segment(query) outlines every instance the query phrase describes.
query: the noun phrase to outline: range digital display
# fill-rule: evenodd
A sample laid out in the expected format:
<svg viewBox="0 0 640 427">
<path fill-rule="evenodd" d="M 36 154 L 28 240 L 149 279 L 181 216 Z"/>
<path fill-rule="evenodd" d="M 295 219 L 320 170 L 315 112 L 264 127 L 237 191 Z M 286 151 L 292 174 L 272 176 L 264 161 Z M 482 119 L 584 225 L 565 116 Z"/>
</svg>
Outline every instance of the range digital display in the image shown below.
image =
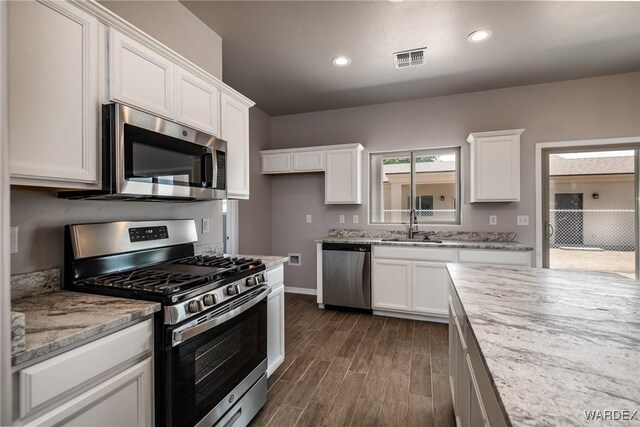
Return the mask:
<svg viewBox="0 0 640 427">
<path fill-rule="evenodd" d="M 167 226 L 156 226 L 154 227 L 144 227 L 132 228 L 128 229 L 131 242 L 135 242 L 155 240 L 165 239 L 169 238 Z"/>
</svg>

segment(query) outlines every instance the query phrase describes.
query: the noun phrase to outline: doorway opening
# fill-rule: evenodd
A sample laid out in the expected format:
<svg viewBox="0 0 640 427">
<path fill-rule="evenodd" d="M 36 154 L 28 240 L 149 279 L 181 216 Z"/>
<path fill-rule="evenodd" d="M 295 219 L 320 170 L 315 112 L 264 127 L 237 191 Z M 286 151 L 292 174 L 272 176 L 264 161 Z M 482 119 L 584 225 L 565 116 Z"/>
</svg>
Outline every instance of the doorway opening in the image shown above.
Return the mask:
<svg viewBox="0 0 640 427">
<path fill-rule="evenodd" d="M 628 145 L 618 146 L 574 146 L 567 148 L 542 148 L 542 181 L 543 251 L 542 266 L 546 268 L 610 272 L 638 280 L 638 193 L 638 169 L 640 145 Z"/>
</svg>

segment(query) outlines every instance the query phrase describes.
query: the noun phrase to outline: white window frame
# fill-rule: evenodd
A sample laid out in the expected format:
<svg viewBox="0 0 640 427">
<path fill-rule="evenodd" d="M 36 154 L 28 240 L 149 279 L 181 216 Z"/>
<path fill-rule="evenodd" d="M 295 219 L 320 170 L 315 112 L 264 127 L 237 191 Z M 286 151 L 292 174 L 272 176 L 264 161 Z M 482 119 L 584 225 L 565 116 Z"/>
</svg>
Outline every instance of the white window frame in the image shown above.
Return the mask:
<svg viewBox="0 0 640 427">
<path fill-rule="evenodd" d="M 449 222 L 428 222 L 420 221 L 416 224 L 418 228 L 438 226 L 454 227 L 458 227 L 462 225 L 463 186 L 462 179 L 462 158 L 463 150 L 462 146 L 457 145 L 455 146 L 433 147 L 383 151 L 369 152 L 367 175 L 368 183 L 368 206 L 367 210 L 368 224 L 372 226 L 391 227 L 405 227 L 407 223 L 380 222 L 372 222 L 372 195 L 373 185 L 371 173 L 372 157 L 379 155 L 396 155 L 409 154 L 411 157 L 411 187 L 410 196 L 411 206 L 415 205 L 414 160 L 415 154 L 424 155 L 424 153 L 451 150 L 456 152 L 456 189 L 455 214 L 456 220 Z M 435 204 L 435 195 L 433 195 Z"/>
</svg>

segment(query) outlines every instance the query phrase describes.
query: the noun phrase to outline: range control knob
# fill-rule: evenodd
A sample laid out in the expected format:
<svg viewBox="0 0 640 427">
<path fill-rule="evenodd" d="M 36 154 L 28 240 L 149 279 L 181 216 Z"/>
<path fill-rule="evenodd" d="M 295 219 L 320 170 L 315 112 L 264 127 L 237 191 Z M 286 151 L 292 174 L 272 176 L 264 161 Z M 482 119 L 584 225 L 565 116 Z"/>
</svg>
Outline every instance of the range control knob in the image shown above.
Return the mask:
<svg viewBox="0 0 640 427">
<path fill-rule="evenodd" d="M 245 282 L 246 284 L 246 286 L 251 287 L 256 285 L 257 284 L 256 277 L 248 277 Z"/>
<path fill-rule="evenodd" d="M 257 284 L 263 284 L 267 282 L 266 278 L 264 274 L 265 273 L 261 273 L 256 276 L 256 280 Z"/>
<path fill-rule="evenodd" d="M 229 285 L 226 290 L 228 295 L 232 296 L 233 295 L 238 295 L 240 292 L 239 286 L 236 284 L 232 284 L 234 285 Z"/>
<path fill-rule="evenodd" d="M 211 306 L 217 304 L 219 299 L 217 294 L 208 294 L 203 297 L 203 302 L 205 306 Z"/>
<path fill-rule="evenodd" d="M 187 306 L 187 310 L 191 313 L 196 313 L 200 311 L 201 311 L 200 305 L 197 300 L 192 300 L 194 301 L 189 302 Z"/>
</svg>

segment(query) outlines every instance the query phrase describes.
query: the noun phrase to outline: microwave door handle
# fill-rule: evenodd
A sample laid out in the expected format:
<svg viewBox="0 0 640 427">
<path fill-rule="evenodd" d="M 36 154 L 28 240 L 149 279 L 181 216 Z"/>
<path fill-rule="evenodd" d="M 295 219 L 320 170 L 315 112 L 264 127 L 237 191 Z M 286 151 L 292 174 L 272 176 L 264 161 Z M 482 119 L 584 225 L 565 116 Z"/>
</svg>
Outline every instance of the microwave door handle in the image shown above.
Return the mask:
<svg viewBox="0 0 640 427">
<path fill-rule="evenodd" d="M 213 187 L 213 183 L 216 182 L 217 174 L 217 166 L 213 160 L 213 157 L 210 151 L 209 151 L 202 155 L 201 160 L 201 171 L 202 179 L 201 177 L 202 184 L 204 188 L 209 188 Z M 212 166 L 212 179 L 210 182 L 207 178 L 208 176 L 209 164 L 213 165 Z"/>
</svg>

